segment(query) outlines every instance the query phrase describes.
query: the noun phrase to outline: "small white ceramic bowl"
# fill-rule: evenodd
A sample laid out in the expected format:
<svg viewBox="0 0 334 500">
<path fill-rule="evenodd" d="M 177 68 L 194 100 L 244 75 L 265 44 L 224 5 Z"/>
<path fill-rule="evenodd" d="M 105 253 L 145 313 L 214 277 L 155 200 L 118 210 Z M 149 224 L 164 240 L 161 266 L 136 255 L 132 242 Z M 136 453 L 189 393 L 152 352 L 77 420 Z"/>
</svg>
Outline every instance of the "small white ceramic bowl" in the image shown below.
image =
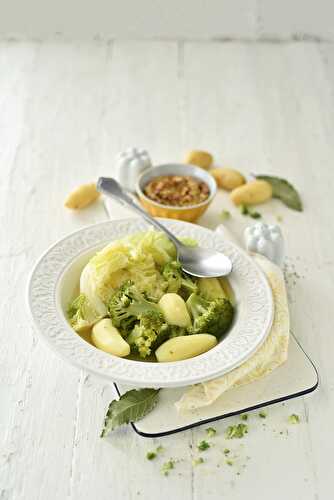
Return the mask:
<svg viewBox="0 0 334 500">
<path fill-rule="evenodd" d="M 163 220 L 160 221 L 179 237 L 187 236 L 196 239 L 201 246 L 220 250 L 232 260 L 234 270 L 229 279 L 237 300 L 237 310 L 236 319 L 227 336 L 213 349 L 197 357 L 183 361 L 164 363 L 135 361 L 116 357 L 99 350 L 79 336 L 70 326 L 66 317 L 68 305 L 78 293 L 80 275 L 83 268 L 96 251 L 112 241 L 149 228 L 146 222 L 136 219 L 124 219 L 117 221 L 110 221 L 85 228 L 70 235 L 56 243 L 39 259 L 32 272 L 28 287 L 28 302 L 33 321 L 42 339 L 46 341 L 51 348 L 69 362 L 98 375 L 111 382 L 117 382 L 136 387 L 169 387 L 184 386 L 215 378 L 233 369 L 247 359 L 260 345 L 265 339 L 272 323 L 273 305 L 271 290 L 265 277 L 262 272 L 247 254 L 234 245 L 208 229 L 181 221 Z"/>
</svg>

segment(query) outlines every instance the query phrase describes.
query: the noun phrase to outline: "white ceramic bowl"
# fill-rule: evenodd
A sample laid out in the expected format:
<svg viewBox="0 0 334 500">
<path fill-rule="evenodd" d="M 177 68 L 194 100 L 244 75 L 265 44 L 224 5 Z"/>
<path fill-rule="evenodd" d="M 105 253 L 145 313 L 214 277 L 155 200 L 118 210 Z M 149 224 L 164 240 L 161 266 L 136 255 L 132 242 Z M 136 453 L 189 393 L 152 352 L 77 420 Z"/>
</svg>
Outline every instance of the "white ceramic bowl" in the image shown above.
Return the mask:
<svg viewBox="0 0 334 500">
<path fill-rule="evenodd" d="M 270 329 L 273 315 L 273 302 L 270 287 L 263 273 L 247 254 L 231 243 L 223 240 L 221 236 L 199 226 L 179 221 L 161 219 L 162 223 L 178 236 L 186 236 L 196 239 L 201 246 L 221 250 L 233 261 L 233 272 L 228 279 L 235 293 L 237 304 L 235 321 L 227 336 L 213 349 L 197 357 L 182 361 L 167 363 L 145 362 L 129 360 L 116 357 L 99 350 L 81 338 L 69 325 L 66 318 L 66 312 L 68 305 L 78 291 L 78 286 L 81 270 L 93 254 L 111 241 L 139 231 L 148 230 L 147 222 L 136 219 L 124 219 L 117 221 L 110 221 L 87 227 L 68 236 L 56 243 L 39 259 L 32 272 L 28 287 L 28 302 L 33 321 L 40 335 L 56 353 L 60 354 L 65 360 L 83 369 L 94 373 L 112 382 L 118 382 L 137 387 L 169 387 L 184 386 L 215 378 L 237 367 L 256 351 L 265 339 Z"/>
</svg>

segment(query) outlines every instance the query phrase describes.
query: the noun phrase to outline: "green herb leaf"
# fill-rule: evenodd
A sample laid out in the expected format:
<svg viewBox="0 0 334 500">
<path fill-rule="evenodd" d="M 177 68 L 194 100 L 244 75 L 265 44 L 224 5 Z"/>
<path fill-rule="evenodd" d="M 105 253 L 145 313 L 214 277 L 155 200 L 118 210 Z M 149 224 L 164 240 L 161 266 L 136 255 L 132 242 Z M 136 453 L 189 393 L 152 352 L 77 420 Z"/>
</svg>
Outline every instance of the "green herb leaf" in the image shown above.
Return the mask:
<svg viewBox="0 0 334 500">
<path fill-rule="evenodd" d="M 204 451 L 208 449 L 209 447 L 210 449 L 210 444 L 206 441 L 204 440 L 200 442 L 197 446 L 198 450 L 200 451 Z"/>
<path fill-rule="evenodd" d="M 198 458 L 192 460 L 192 465 L 195 466 L 199 465 L 200 464 L 204 463 L 204 459 L 202 457 L 198 457 Z"/>
<path fill-rule="evenodd" d="M 259 412 L 259 417 L 262 418 L 266 418 L 267 416 L 267 412 L 263 410 Z"/>
<path fill-rule="evenodd" d="M 303 209 L 301 198 L 295 188 L 286 180 L 278 177 L 263 175 L 257 175 L 256 178 L 267 181 L 272 187 L 273 193 L 273 197 L 281 200 L 284 204 L 290 208 L 298 211 L 302 211 Z"/>
<path fill-rule="evenodd" d="M 153 389 L 143 389 L 137 390 L 133 389 L 123 394 L 119 400 L 113 400 L 110 404 L 105 418 L 104 427 L 101 434 L 101 437 L 105 437 L 112 431 L 119 426 L 140 420 L 151 411 L 152 411 L 158 400 L 159 390 Z"/>
<path fill-rule="evenodd" d="M 227 210 L 223 209 L 220 215 L 220 217 L 222 221 L 227 220 L 231 217 L 231 213 Z"/>
<path fill-rule="evenodd" d="M 148 460 L 152 460 L 156 458 L 157 454 L 155 452 L 151 451 L 149 451 L 148 453 L 147 451 L 146 457 Z"/>
<path fill-rule="evenodd" d="M 263 217 L 262 216 L 261 213 L 257 212 L 258 211 L 250 212 L 250 211 L 248 212 L 250 217 L 254 219 L 258 219 Z"/>
<path fill-rule="evenodd" d="M 216 435 L 217 432 L 215 428 L 211 427 L 210 427 L 206 429 L 206 434 L 207 432 L 208 437 L 210 437 L 210 438 Z"/>
<path fill-rule="evenodd" d="M 300 418 L 299 416 L 295 414 L 291 414 L 289 417 L 289 423 L 294 424 L 299 424 L 300 422 Z"/>
<path fill-rule="evenodd" d="M 248 420 L 248 414 L 242 414 L 240 417 L 241 419 L 245 421 Z"/>
<path fill-rule="evenodd" d="M 247 205 L 243 204 L 240 204 L 240 211 L 242 215 L 247 215 L 249 214 L 249 210 Z"/>
<path fill-rule="evenodd" d="M 170 461 L 165 462 L 162 466 L 161 470 L 162 474 L 166 476 L 169 475 L 170 470 L 174 469 L 175 461 L 172 459 L 168 460 Z"/>
<path fill-rule="evenodd" d="M 229 426 L 226 431 L 225 434 L 226 439 L 241 438 L 243 438 L 246 433 L 248 433 L 248 425 L 246 424 L 240 423 L 238 424 Z"/>
</svg>

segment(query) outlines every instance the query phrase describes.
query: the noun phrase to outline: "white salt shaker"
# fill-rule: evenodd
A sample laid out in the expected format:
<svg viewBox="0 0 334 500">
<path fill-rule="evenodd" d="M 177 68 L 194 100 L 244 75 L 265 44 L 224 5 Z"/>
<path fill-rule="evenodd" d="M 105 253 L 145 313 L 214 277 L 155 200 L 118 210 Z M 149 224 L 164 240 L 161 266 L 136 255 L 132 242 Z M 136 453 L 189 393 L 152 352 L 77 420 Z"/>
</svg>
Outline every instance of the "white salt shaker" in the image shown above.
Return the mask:
<svg viewBox="0 0 334 500">
<path fill-rule="evenodd" d="M 284 239 L 280 227 L 277 225 L 270 225 L 262 223 L 258 223 L 246 228 L 244 234 L 245 242 L 247 250 L 253 252 L 261 254 L 266 257 L 280 267 L 283 265 L 284 253 Z"/>
<path fill-rule="evenodd" d="M 135 192 L 136 188 L 136 183 L 139 176 L 143 171 L 149 168 L 152 168 L 151 160 L 147 151 L 143 149 L 139 149 L 132 147 L 120 153 L 116 157 L 116 163 L 117 179 L 125 189 Z"/>
</svg>

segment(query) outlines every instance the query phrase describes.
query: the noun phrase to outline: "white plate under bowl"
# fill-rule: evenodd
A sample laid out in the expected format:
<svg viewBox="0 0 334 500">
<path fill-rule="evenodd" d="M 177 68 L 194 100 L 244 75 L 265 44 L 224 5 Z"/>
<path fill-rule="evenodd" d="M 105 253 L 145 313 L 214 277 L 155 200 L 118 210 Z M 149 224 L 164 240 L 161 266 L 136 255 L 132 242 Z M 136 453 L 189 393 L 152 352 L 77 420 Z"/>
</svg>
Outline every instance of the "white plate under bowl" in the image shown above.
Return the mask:
<svg viewBox="0 0 334 500">
<path fill-rule="evenodd" d="M 216 347 L 205 353 L 189 360 L 167 363 L 143 362 L 119 358 L 98 350 L 75 333 L 66 320 L 66 309 L 77 291 L 81 271 L 91 256 L 98 250 L 112 241 L 137 232 L 148 230 L 149 226 L 145 221 L 131 218 L 117 221 L 109 221 L 84 228 L 66 237 L 55 244 L 42 256 L 33 269 L 28 287 L 28 303 L 33 320 L 41 336 L 53 350 L 69 362 L 111 381 L 122 383 L 137 387 L 173 387 L 184 386 L 215 378 L 238 366 L 253 354 L 265 339 L 271 327 L 273 315 L 273 303 L 271 290 L 266 278 L 260 269 L 247 254 L 234 245 L 208 229 L 189 223 L 167 219 L 159 220 L 180 238 L 186 236 L 196 239 L 200 246 L 220 250 L 232 260 L 233 271 L 228 278 L 236 296 L 236 315 L 234 323 L 228 334 Z"/>
</svg>

